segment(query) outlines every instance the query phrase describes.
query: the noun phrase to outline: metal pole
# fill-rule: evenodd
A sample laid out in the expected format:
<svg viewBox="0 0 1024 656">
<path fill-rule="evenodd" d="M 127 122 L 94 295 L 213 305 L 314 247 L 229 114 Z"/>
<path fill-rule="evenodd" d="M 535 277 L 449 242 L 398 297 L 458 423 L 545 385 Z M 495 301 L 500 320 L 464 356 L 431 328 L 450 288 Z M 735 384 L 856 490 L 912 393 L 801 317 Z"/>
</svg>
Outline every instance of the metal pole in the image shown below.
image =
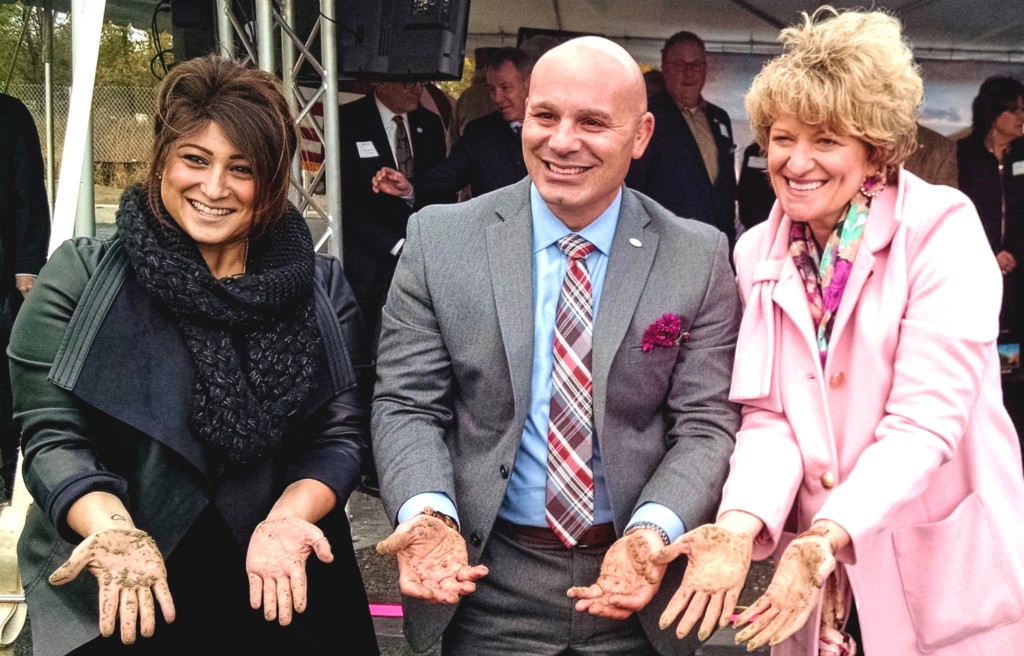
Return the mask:
<svg viewBox="0 0 1024 656">
<path fill-rule="evenodd" d="M 218 35 L 218 41 L 221 57 L 230 58 L 234 56 L 234 31 L 230 20 L 231 4 L 230 0 L 216 0 L 216 19 Z"/>
<path fill-rule="evenodd" d="M 342 260 L 341 222 L 342 218 L 341 200 L 340 145 L 338 94 L 338 74 L 336 45 L 335 0 L 320 0 L 321 12 L 321 40 L 322 62 L 324 71 L 325 94 L 323 99 L 324 115 L 324 164 L 326 172 L 325 178 L 330 238 L 327 252 Z"/>
<path fill-rule="evenodd" d="M 256 0 L 256 16 L 258 64 L 260 69 L 275 74 L 275 66 L 273 32 L 273 13 L 271 0 Z"/>
<path fill-rule="evenodd" d="M 298 103 L 296 99 L 296 94 L 290 91 L 295 89 L 295 74 L 296 48 L 292 39 L 282 26 L 280 37 L 281 49 L 281 75 L 284 89 L 289 90 L 285 95 L 293 118 L 298 113 Z M 284 25 L 290 28 L 295 24 L 294 17 L 294 5 L 292 0 L 281 0 Z M 297 152 L 292 162 L 291 170 L 293 180 L 302 181 L 301 155 Z M 293 185 L 289 192 L 290 200 L 297 205 L 300 200 L 300 195 Z"/>
<path fill-rule="evenodd" d="M 70 108 L 63 148 L 56 203 L 54 212 L 49 252 L 53 252 L 62 242 L 73 235 L 81 195 L 79 191 L 86 159 L 92 160 L 91 141 L 86 139 L 91 118 L 92 98 L 104 8 L 106 0 L 74 0 L 72 8 L 74 65 Z M 91 204 L 92 188 L 88 189 L 89 207 L 82 209 L 91 215 L 95 212 Z M 90 9 L 84 8 L 87 1 Z"/>
<path fill-rule="evenodd" d="M 45 109 L 46 184 L 51 216 L 53 215 L 55 203 L 55 163 L 54 122 L 52 65 L 53 53 L 53 21 L 52 0 L 45 0 L 43 7 L 42 24 L 44 75 Z"/>
<path fill-rule="evenodd" d="M 75 235 L 91 237 L 95 235 L 95 214 L 93 144 L 93 129 L 91 117 L 92 93 L 89 92 L 89 108 L 72 107 L 69 111 L 83 111 L 89 116 L 85 130 L 85 142 L 83 148 L 82 170 L 79 191 L 79 201 L 77 207 L 75 222 Z M 91 8 L 87 8 L 86 0 L 75 0 L 72 4 L 72 35 L 73 67 L 76 83 L 80 77 L 77 75 L 81 60 L 89 59 L 85 49 L 89 47 L 89 39 L 94 35 L 84 34 L 79 25 L 87 25 L 83 19 L 87 11 L 100 12 L 100 19 L 98 29 L 102 29 L 102 14 L 106 2 L 90 4 Z M 81 65 L 92 65 L 94 81 L 95 77 L 96 57 L 88 64 L 83 60 Z M 98 49 L 99 32 L 94 36 Z"/>
</svg>

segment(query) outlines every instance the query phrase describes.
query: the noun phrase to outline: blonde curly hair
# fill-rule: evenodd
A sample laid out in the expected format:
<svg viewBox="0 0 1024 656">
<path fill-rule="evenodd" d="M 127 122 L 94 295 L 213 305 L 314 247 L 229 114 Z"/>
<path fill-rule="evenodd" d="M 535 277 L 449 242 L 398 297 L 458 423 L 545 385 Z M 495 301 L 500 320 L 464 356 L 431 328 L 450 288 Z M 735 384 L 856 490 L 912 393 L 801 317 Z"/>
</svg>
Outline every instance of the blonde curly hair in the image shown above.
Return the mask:
<svg viewBox="0 0 1024 656">
<path fill-rule="evenodd" d="M 785 29 L 779 34 L 784 53 L 769 61 L 753 81 L 745 102 L 757 143 L 767 151 L 770 126 L 782 116 L 791 116 L 807 124 L 818 126 L 862 140 L 869 146 L 871 162 L 892 172 L 916 150 L 916 118 L 923 96 L 923 83 L 909 47 L 903 38 L 900 23 L 895 17 L 879 11 L 850 10 L 841 13 L 829 6 L 823 6 L 810 15 L 803 13 L 803 23 Z"/>
</svg>

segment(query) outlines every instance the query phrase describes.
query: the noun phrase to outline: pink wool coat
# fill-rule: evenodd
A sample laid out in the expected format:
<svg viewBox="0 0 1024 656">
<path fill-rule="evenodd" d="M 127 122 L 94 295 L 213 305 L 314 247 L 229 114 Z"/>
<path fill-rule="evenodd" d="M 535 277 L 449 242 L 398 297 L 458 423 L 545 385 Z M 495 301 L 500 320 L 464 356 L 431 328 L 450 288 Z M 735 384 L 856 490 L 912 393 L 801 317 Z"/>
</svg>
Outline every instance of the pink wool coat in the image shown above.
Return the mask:
<svg viewBox="0 0 1024 656">
<path fill-rule="evenodd" d="M 986 656 L 1024 653 L 1024 480 L 1019 442 L 1002 402 L 996 342 L 1002 280 L 973 206 L 964 194 L 948 187 L 931 185 L 902 170 L 898 180 L 876 197 L 834 325 L 828 361 L 822 371 L 802 282 L 788 253 L 789 220 L 776 205 L 768 221 L 742 236 L 734 254 L 746 306 L 737 347 L 731 398 L 745 407 L 720 511 L 744 510 L 762 519 L 766 527 L 755 540 L 754 559 L 766 558 L 820 517 L 833 520 L 848 530 L 853 542 L 837 556 L 849 576 L 861 619 L 864 651 L 871 656 Z M 817 656 L 818 615 L 812 615 L 804 629 L 772 651 L 775 656 Z"/>
</svg>

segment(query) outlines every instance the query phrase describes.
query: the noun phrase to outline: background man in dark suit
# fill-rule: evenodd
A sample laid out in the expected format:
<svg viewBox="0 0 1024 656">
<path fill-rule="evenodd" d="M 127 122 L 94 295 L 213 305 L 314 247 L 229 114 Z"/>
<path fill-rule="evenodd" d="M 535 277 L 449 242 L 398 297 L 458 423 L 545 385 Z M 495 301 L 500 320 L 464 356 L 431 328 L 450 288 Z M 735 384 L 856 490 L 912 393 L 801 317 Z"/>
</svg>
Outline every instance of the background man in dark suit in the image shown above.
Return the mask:
<svg viewBox="0 0 1024 656">
<path fill-rule="evenodd" d="M 414 175 L 421 174 L 443 161 L 446 153 L 444 128 L 438 116 L 418 104 L 424 85 L 420 82 L 381 82 L 375 84 L 373 93 L 340 108 L 340 145 L 342 184 L 342 234 L 344 267 L 371 335 L 375 334 L 380 311 L 404 240 L 408 217 L 417 207 L 432 202 L 450 202 L 452 196 L 434 197 L 424 193 L 415 205 L 398 198 L 373 193 L 372 185 L 373 176 L 382 166 L 399 167 L 399 160 Z"/>
<path fill-rule="evenodd" d="M 683 565 L 657 566 L 648 558 L 674 538 L 714 516 L 739 416 L 727 399 L 740 307 L 724 234 L 699 223 L 677 218 L 658 204 L 622 186 L 631 160 L 643 154 L 653 128 L 640 69 L 624 49 L 601 37 L 583 37 L 554 48 L 540 58 L 533 73 L 522 137 L 529 179 L 462 204 L 427 207 L 409 220 L 409 233 L 383 313 L 372 427 L 383 501 L 398 529 L 377 548 L 397 554 L 401 588 L 406 597 L 405 635 L 415 650 L 424 651 L 442 635 L 445 656 L 544 654 L 690 654 L 697 644 L 657 629 L 658 614 L 680 583 Z"/>
<path fill-rule="evenodd" d="M 6 352 L 13 323 L 24 297 L 32 287 L 36 276 L 46 260 L 50 231 L 50 216 L 44 180 L 43 162 L 38 134 L 30 113 L 20 100 L 0 93 L 0 216 L 0 327 L 0 461 L 0 471 L 4 484 L 4 495 L 9 499 L 16 464 L 19 434 L 12 424 L 12 404 L 10 378 Z"/>
<path fill-rule="evenodd" d="M 707 76 L 707 62 L 704 41 L 694 33 L 683 31 L 670 36 L 662 50 L 662 68 L 665 90 L 651 99 L 650 110 L 655 118 L 654 135 L 644 157 L 634 163 L 626 182 L 629 186 L 647 194 L 679 216 L 696 219 L 715 226 L 729 236 L 730 244 L 735 241 L 735 217 L 736 183 L 734 157 L 735 147 L 730 119 L 725 110 L 706 101 L 702 95 Z"/>
<path fill-rule="evenodd" d="M 525 52 L 517 48 L 501 48 L 491 53 L 486 74 L 487 82 L 496 111 L 470 122 L 445 162 L 411 181 L 393 168 L 383 168 L 374 179 L 374 188 L 381 192 L 409 199 L 422 194 L 436 195 L 457 192 L 469 185 L 474 197 L 520 181 L 527 173 L 522 151 L 521 132 L 533 63 Z"/>
</svg>

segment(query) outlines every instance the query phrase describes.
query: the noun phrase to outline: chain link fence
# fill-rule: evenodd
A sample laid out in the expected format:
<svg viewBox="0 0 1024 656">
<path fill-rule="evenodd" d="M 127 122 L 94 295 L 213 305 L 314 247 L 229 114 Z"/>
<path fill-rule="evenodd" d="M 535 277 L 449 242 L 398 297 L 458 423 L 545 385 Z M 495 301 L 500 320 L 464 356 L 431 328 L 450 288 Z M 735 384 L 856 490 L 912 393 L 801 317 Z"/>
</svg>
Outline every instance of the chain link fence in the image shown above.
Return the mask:
<svg viewBox="0 0 1024 656">
<path fill-rule="evenodd" d="M 155 110 L 155 89 L 142 87 L 95 87 L 94 92 L 92 117 L 95 178 L 97 184 L 121 187 L 143 177 L 148 167 L 153 136 L 153 125 Z M 33 115 L 43 148 L 43 156 L 45 161 L 45 87 L 41 85 L 11 85 L 8 94 L 19 98 Z M 53 92 L 55 171 L 58 171 L 70 107 L 70 87 L 54 87 Z"/>
</svg>

